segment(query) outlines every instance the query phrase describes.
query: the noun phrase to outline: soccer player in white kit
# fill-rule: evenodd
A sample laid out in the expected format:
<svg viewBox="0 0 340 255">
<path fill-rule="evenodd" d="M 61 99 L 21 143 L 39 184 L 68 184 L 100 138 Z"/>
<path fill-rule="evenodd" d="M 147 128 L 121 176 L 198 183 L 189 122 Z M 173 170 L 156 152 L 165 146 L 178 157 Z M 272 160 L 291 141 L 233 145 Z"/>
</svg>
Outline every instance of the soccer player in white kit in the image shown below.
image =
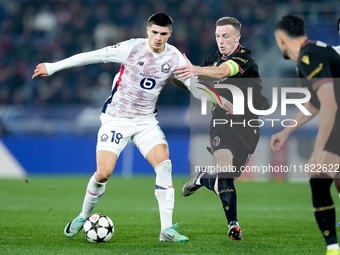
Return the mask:
<svg viewBox="0 0 340 255">
<path fill-rule="evenodd" d="M 156 182 L 155 195 L 158 201 L 160 214 L 161 228 L 159 240 L 166 241 L 184 242 L 189 240 L 186 236 L 179 234 L 175 229 L 179 224 L 172 225 L 172 217 L 174 205 L 174 191 L 171 174 L 172 169 L 167 141 L 156 119 L 156 102 L 159 94 L 164 86 L 171 77 L 174 67 L 186 64 L 182 54 L 173 46 L 166 43 L 171 34 L 173 22 L 169 16 L 163 13 L 156 13 L 149 18 L 147 29 L 148 39 L 131 39 L 109 47 L 85 53 L 78 54 L 55 63 L 40 63 L 34 71 L 32 78 L 52 75 L 54 73 L 63 69 L 95 63 L 102 63 L 115 62 L 121 64 L 120 72 L 114 78 L 111 94 L 105 102 L 100 118 L 102 124 L 98 132 L 96 153 L 97 169 L 88 184 L 80 215 L 67 224 L 63 233 L 68 237 L 74 237 L 81 229 L 85 221 L 90 215 L 99 199 L 104 193 L 106 184 L 115 167 L 116 162 L 120 154 L 130 139 L 135 144 L 146 159 L 150 162 L 156 174 Z M 189 80 L 184 83 L 189 87 Z"/>
<path fill-rule="evenodd" d="M 80 215 L 68 223 L 63 232 L 68 237 L 74 237 L 81 229 L 85 221 L 90 215 L 99 199 L 104 193 L 106 184 L 115 167 L 116 162 L 120 154 L 130 139 L 135 144 L 146 159 L 150 162 L 156 174 L 156 180 L 155 195 L 158 201 L 161 225 L 159 240 L 164 241 L 184 242 L 190 240 L 185 236 L 180 234 L 175 230 L 179 224 L 172 225 L 172 217 L 174 205 L 174 191 L 171 174 L 172 169 L 167 141 L 156 119 L 156 103 L 159 94 L 164 86 L 169 80 L 178 85 L 188 87 L 193 94 L 193 91 L 202 92 L 190 85 L 189 80 L 182 81 L 176 80 L 172 74 L 175 67 L 185 65 L 186 61 L 182 55 L 174 46 L 167 44 L 167 40 L 171 36 L 173 21 L 169 16 L 163 13 L 156 13 L 149 18 L 147 29 L 148 38 L 128 40 L 112 46 L 90 52 L 78 54 L 54 63 L 40 63 L 34 71 L 32 78 L 48 76 L 60 70 L 89 64 L 114 62 L 122 64 L 120 70 L 114 78 L 111 94 L 105 102 L 100 118 L 102 124 L 98 132 L 96 154 L 97 168 L 95 173 L 89 181 Z M 200 98 L 199 93 L 193 96 Z"/>
</svg>

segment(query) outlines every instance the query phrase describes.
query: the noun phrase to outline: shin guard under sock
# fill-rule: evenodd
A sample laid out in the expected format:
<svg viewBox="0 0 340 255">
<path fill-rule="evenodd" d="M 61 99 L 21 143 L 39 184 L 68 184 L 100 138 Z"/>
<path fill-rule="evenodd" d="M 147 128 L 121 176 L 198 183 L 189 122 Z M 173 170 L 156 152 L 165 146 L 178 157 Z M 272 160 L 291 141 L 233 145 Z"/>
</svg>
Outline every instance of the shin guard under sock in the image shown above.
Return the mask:
<svg viewBox="0 0 340 255">
<path fill-rule="evenodd" d="M 85 197 L 83 203 L 82 210 L 80 215 L 85 219 L 89 217 L 96 204 L 104 193 L 105 191 L 105 187 L 106 183 L 100 183 L 95 180 L 95 175 L 93 175 L 89 181 L 87 188 Z"/>
<path fill-rule="evenodd" d="M 163 230 L 171 226 L 172 226 L 172 217 L 174 206 L 174 189 L 172 183 L 172 179 L 171 175 L 172 169 L 172 165 L 170 160 L 166 160 L 154 168 L 156 175 L 156 180 L 155 195 L 157 199 L 159 207 L 161 226 L 161 230 Z"/>
</svg>

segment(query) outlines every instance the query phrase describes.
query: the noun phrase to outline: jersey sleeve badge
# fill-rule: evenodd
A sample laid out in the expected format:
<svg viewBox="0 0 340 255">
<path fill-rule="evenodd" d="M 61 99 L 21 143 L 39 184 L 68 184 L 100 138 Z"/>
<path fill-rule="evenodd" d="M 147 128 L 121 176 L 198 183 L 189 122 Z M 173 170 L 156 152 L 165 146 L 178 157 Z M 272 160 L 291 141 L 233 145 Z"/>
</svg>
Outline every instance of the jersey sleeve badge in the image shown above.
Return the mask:
<svg viewBox="0 0 340 255">
<path fill-rule="evenodd" d="M 308 55 L 304 55 L 303 57 L 302 55 L 301 61 L 307 65 L 310 65 L 309 56 Z"/>
</svg>

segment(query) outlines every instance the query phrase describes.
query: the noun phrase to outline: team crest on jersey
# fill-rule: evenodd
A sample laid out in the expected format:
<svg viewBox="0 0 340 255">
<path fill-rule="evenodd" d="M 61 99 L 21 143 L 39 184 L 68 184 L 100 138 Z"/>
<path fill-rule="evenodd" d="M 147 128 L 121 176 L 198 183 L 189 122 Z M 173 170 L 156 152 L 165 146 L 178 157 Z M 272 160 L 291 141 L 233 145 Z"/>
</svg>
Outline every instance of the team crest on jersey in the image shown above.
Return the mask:
<svg viewBox="0 0 340 255">
<path fill-rule="evenodd" d="M 220 143 L 220 138 L 221 137 L 217 136 L 213 139 L 213 144 L 216 148 Z"/>
<path fill-rule="evenodd" d="M 104 133 L 100 138 L 101 140 L 101 142 L 106 142 L 108 138 L 108 135 Z"/>
<path fill-rule="evenodd" d="M 165 73 L 168 73 L 170 70 L 170 65 L 167 63 L 163 64 L 161 67 L 161 71 Z"/>
</svg>

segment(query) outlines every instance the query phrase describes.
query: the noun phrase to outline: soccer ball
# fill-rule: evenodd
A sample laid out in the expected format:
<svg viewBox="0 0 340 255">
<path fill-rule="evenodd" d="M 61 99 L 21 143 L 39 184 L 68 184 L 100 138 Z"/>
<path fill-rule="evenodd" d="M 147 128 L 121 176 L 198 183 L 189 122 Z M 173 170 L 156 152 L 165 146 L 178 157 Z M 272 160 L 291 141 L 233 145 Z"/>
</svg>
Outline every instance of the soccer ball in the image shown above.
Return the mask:
<svg viewBox="0 0 340 255">
<path fill-rule="evenodd" d="M 107 216 L 103 214 L 97 213 L 92 215 L 84 222 L 83 229 L 86 238 L 87 238 L 88 241 L 93 242 L 99 243 L 100 242 L 107 242 L 112 238 L 114 231 L 114 226 L 112 220 Z"/>
</svg>

